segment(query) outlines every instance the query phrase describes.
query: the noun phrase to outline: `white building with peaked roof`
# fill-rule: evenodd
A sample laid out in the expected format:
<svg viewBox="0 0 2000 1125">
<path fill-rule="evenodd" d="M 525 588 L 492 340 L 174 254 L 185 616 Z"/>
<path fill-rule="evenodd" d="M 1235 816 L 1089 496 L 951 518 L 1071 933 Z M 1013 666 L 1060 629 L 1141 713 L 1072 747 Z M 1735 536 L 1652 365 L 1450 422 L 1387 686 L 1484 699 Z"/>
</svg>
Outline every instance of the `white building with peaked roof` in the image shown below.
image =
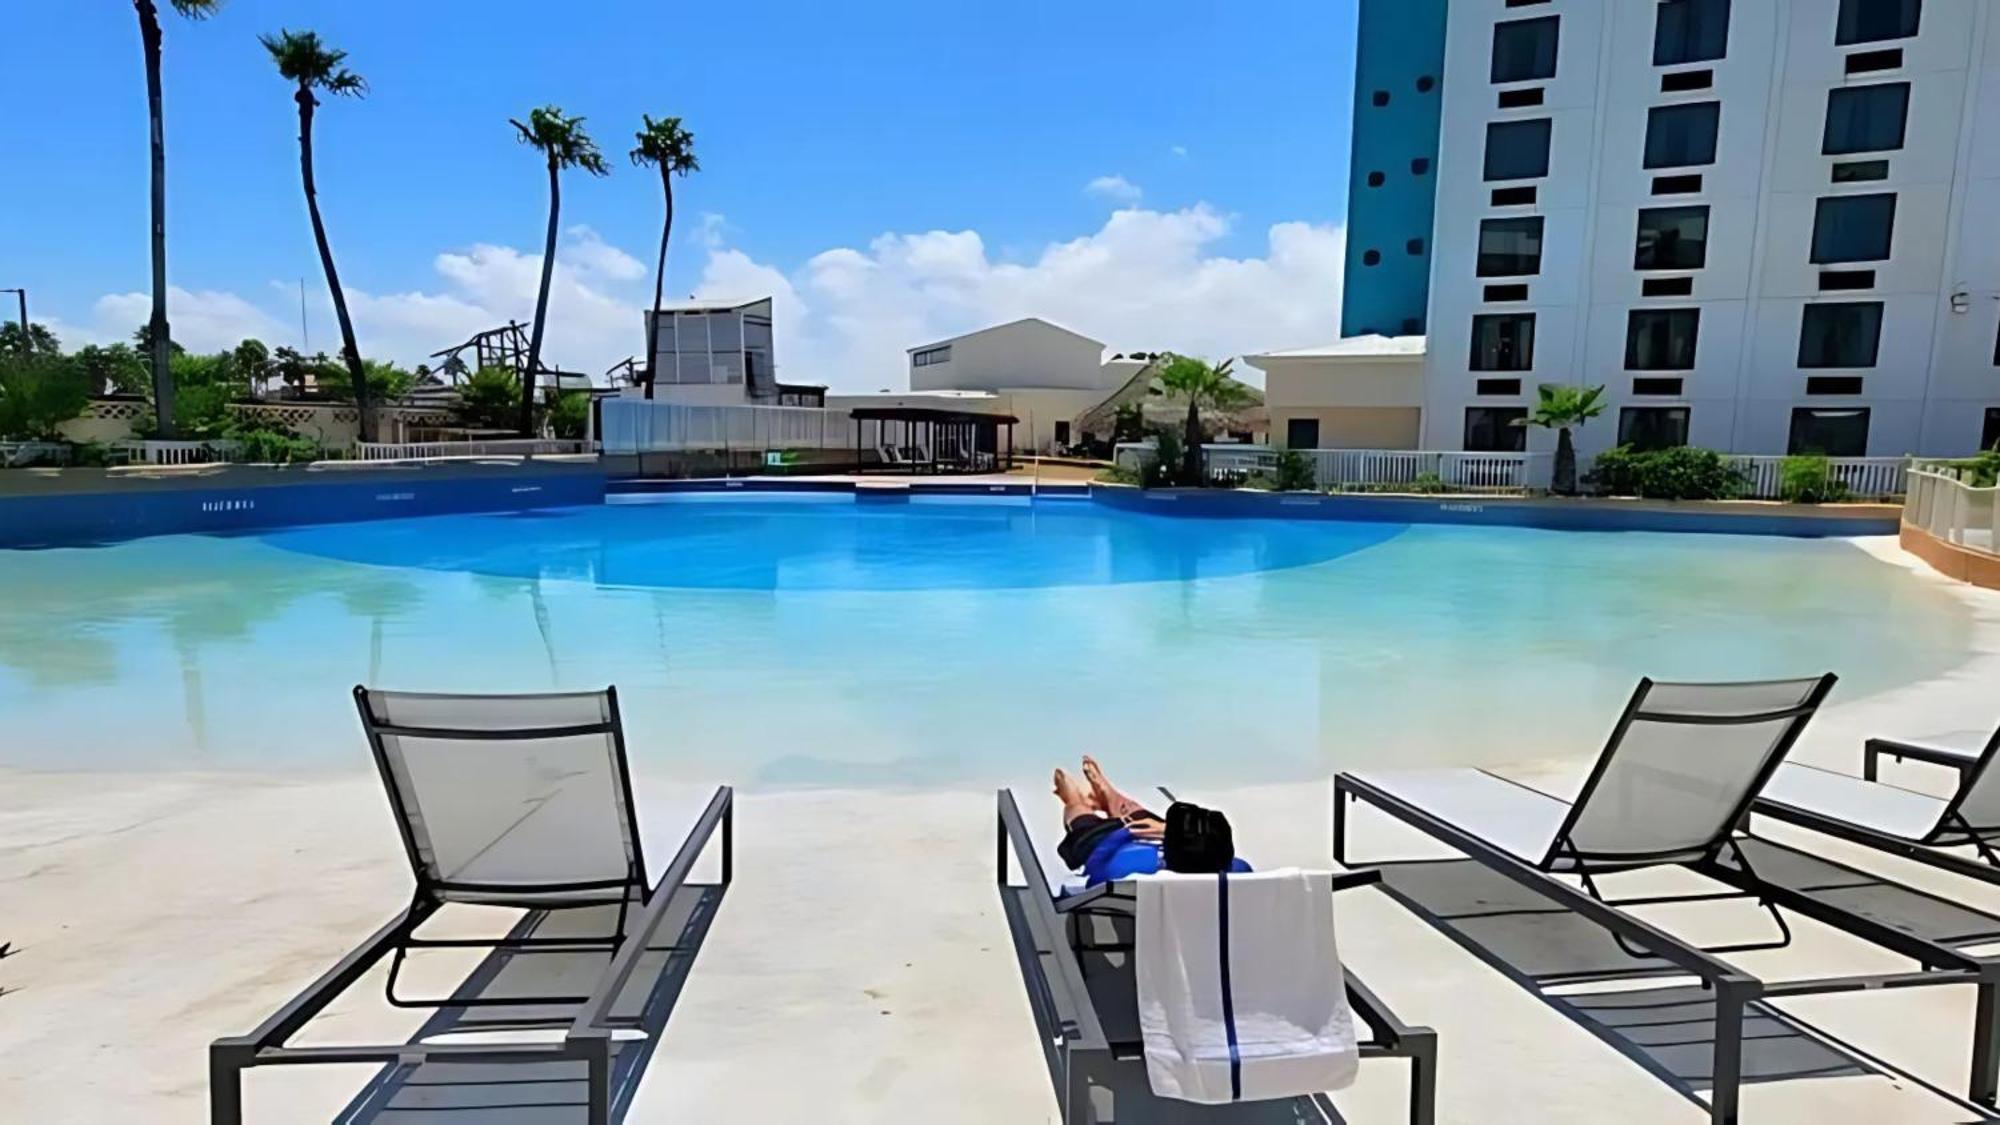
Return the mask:
<svg viewBox="0 0 2000 1125">
<path fill-rule="evenodd" d="M 1425 378 L 1426 337 L 1366 335 L 1323 346 L 1245 356 L 1244 362 L 1266 373 L 1265 395 L 1271 439 L 1289 449 L 1415 449 L 1421 438 Z"/>
</svg>

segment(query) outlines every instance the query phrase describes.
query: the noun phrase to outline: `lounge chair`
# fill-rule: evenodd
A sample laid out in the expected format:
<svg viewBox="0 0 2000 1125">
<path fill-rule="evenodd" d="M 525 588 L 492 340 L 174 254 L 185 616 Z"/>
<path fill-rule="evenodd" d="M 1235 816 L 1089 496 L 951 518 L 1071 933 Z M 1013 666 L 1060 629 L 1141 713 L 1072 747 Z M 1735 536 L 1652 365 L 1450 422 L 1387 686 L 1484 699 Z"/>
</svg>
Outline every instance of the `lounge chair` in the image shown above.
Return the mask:
<svg viewBox="0 0 2000 1125">
<path fill-rule="evenodd" d="M 1979 987 L 1970 1088 L 1973 1099 L 1992 1104 L 2000 1061 L 1995 1051 L 1996 982 L 1991 963 L 1964 951 L 1968 943 L 1879 918 L 1856 905 L 1851 893 L 1867 876 L 1739 830 L 1756 794 L 1777 768 L 1834 683 L 1832 675 L 1816 679 L 1722 684 L 1640 683 L 1576 800 L 1567 801 L 1484 771 L 1467 769 L 1341 773 L 1336 781 L 1335 856 L 1347 864 L 1347 803 L 1359 799 L 1448 845 L 1479 864 L 1601 928 L 1632 958 L 1634 977 L 1670 966 L 1703 980 L 1714 996 L 1715 1031 L 1710 1113 L 1715 1122 L 1736 1122 L 1741 1083 L 1744 1007 L 1761 999 L 1873 989 L 1971 983 Z M 1782 907 L 1916 961 L 1914 971 L 1766 981 L 1720 958 L 1723 954 L 1784 948 L 1792 937 Z M 1627 907 L 1731 899 L 1756 900 L 1776 926 L 1775 938 L 1705 947 L 1677 937 L 1628 912 Z M 1689 894 L 1607 898 L 1599 881 L 1608 874 L 1666 866 L 1679 866 L 1728 889 Z M 2000 939 L 2000 919 L 1984 919 L 1984 941 Z"/>
<path fill-rule="evenodd" d="M 1870 781 L 1878 780 L 1880 759 L 1884 756 L 1941 766 L 1966 773 L 1981 765 L 2000 744 L 2000 727 L 1992 731 L 1962 730 L 1927 736 L 1920 740 L 1904 740 L 1888 738 L 1870 738 L 1863 746 L 1863 777 Z"/>
<path fill-rule="evenodd" d="M 1244 1105 L 1212 1107 L 1154 1101 L 1149 1089 L 1138 1017 L 1131 937 L 1137 895 L 1130 879 L 1085 890 L 1054 854 L 1051 834 L 1044 854 L 1009 789 L 998 794 L 997 880 L 1065 1125 L 1088 1125 L 1100 1121 L 1212 1120 L 1243 1111 Z M 1360 1058 L 1407 1058 L 1410 1066 L 1410 1125 L 1433 1125 L 1436 1099 L 1436 1040 L 1430 1028 L 1406 1026 L 1361 980 L 1344 966 L 1348 1005 L 1366 1032 L 1360 1044 Z M 1312 1116 L 1284 1117 L 1284 1121 L 1338 1120 L 1324 1096 L 1310 1100 Z M 1335 891 L 1376 882 L 1375 872 L 1354 872 L 1335 876 Z M 1092 1090 L 1111 1092 L 1114 1117 L 1099 1118 Z M 1026 883 L 1017 887 L 1010 880 L 1010 856 Z M 1148 1107 L 1135 1113 L 1122 1100 L 1136 1098 Z"/>
<path fill-rule="evenodd" d="M 211 1120 L 218 1125 L 242 1121 L 241 1071 L 250 1067 L 320 1063 L 373 1063 L 405 1068 L 518 1065 L 543 1083 L 556 1071 L 585 1079 L 585 1121 L 602 1125 L 611 1119 L 613 1055 L 630 1047 L 613 1033 L 633 1031 L 620 1000 L 709 839 L 721 828 L 721 884 L 730 882 L 732 862 L 732 790 L 718 787 L 660 878 L 650 882 L 640 842 L 615 689 L 586 693 L 492 696 L 392 693 L 355 688 L 356 702 L 411 865 L 415 885 L 410 905 L 251 1033 L 214 1042 L 210 1057 Z M 566 1029 L 558 1041 L 523 1043 L 406 1043 L 370 1046 L 299 1046 L 287 1041 L 386 957 L 385 1000 L 395 1007 L 452 1010 L 501 1008 L 496 1024 Z M 491 949 L 487 965 L 446 996 L 412 996 L 398 982 L 409 952 L 424 949 Z M 462 904 L 517 909 L 523 919 L 502 938 L 428 937 L 418 931 L 442 910 Z M 533 971 L 535 957 L 546 952 L 555 980 L 572 981 L 580 957 L 603 966 L 586 973 L 584 991 L 548 992 L 512 988 L 490 995 L 474 977 L 504 975 L 529 984 L 550 979 Z"/>
</svg>

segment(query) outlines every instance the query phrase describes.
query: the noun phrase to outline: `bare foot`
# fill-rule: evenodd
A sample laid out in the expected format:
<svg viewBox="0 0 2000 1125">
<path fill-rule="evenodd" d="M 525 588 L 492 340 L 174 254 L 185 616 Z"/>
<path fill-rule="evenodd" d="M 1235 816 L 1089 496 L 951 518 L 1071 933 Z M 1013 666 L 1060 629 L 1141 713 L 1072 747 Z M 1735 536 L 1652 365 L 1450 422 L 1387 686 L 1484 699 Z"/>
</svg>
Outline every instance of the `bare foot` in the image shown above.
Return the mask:
<svg viewBox="0 0 2000 1125">
<path fill-rule="evenodd" d="M 1083 772 L 1097 801 L 1113 818 L 1124 819 L 1135 813 L 1143 810 L 1143 805 L 1122 793 L 1108 782 L 1099 763 L 1093 757 L 1084 756 L 1082 760 Z"/>
<path fill-rule="evenodd" d="M 1098 803 L 1092 794 L 1091 790 L 1070 776 L 1060 767 L 1054 771 L 1053 780 L 1054 794 L 1067 810 L 1088 811 L 1098 807 Z"/>
</svg>

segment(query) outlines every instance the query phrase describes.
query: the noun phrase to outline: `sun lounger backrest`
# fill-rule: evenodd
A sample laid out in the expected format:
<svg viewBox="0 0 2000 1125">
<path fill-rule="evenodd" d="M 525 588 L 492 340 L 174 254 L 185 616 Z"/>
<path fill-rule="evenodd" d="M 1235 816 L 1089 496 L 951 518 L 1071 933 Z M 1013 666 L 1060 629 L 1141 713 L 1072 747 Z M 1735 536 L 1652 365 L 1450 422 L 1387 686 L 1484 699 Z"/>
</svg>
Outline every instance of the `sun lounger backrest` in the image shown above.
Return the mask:
<svg viewBox="0 0 2000 1125">
<path fill-rule="evenodd" d="M 357 701 L 421 891 L 441 901 L 528 904 L 555 900 L 616 899 L 644 879 L 615 692 L 487 696 L 385 692 L 356 688 Z"/>
<path fill-rule="evenodd" d="M 1965 773 L 1960 792 L 1953 803 L 1950 815 L 1953 827 L 1969 827 L 1978 832 L 2000 831 L 2000 767 L 1994 760 L 2000 756 L 2000 730 L 1996 730 L 1987 742 L 1976 765 Z"/>
<path fill-rule="evenodd" d="M 1681 861 L 1714 853 L 1832 687 L 1833 675 L 1815 679 L 1710 684 L 1640 683 L 1549 857 L 1557 863 L 1566 857 L 1598 862 Z"/>
</svg>

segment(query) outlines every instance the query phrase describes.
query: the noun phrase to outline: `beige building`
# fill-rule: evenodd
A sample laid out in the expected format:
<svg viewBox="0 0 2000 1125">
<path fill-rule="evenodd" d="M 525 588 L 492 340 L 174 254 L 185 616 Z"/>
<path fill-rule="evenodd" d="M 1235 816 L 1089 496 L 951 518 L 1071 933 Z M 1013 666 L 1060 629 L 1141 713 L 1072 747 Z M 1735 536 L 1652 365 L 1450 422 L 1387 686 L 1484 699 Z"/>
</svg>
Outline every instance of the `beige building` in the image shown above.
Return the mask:
<svg viewBox="0 0 2000 1125">
<path fill-rule="evenodd" d="M 1333 345 L 1244 357 L 1244 362 L 1266 372 L 1265 396 L 1271 439 L 1282 447 L 1300 449 L 1418 449 L 1421 429 L 1426 349 L 1425 336 L 1369 336 L 1352 337 Z"/>
<path fill-rule="evenodd" d="M 1027 318 L 909 349 L 909 383 L 913 396 L 897 396 L 899 405 L 918 405 L 917 399 L 934 394 L 954 396 L 953 408 L 983 409 L 966 403 L 981 400 L 987 412 L 1008 414 L 1020 419 L 1015 440 L 1022 451 L 1049 452 L 1082 440 L 1079 418 L 1116 392 L 1147 364 L 1142 359 L 1107 358 L 1104 343 L 1038 318 Z M 862 405 L 842 396 L 837 405 Z"/>
</svg>

